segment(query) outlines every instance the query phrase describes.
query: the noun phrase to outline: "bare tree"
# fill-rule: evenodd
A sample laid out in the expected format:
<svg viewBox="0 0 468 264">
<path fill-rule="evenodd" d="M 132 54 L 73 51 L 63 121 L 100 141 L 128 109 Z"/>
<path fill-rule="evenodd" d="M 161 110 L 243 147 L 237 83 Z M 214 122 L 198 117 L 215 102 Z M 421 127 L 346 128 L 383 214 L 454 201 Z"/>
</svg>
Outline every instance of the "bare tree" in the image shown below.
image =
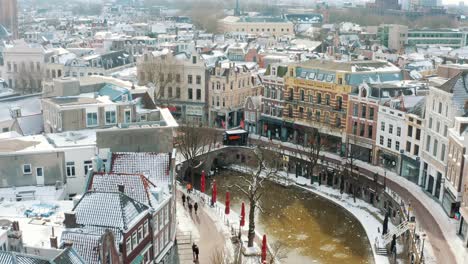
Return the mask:
<svg viewBox="0 0 468 264">
<path fill-rule="evenodd" d="M 269 179 L 276 178 L 279 166 L 279 163 L 281 155 L 274 151 L 269 151 L 257 145 L 252 152 L 254 157 L 253 161 L 253 167 L 246 175 L 240 176 L 243 180 L 241 184 L 236 184 L 235 187 L 245 194 L 249 202 L 249 218 L 248 241 L 248 247 L 252 247 L 255 237 L 255 213 L 257 208 L 262 210 L 259 204 L 260 201 L 265 192 L 264 181 Z"/>
<path fill-rule="evenodd" d="M 195 126 L 194 124 L 189 124 L 179 128 L 178 133 L 175 139 L 176 147 L 184 158 L 188 164 L 188 168 L 190 175 L 190 180 L 193 186 L 194 174 L 194 169 L 195 169 L 201 166 L 206 162 L 207 158 L 207 154 L 213 149 L 216 142 L 215 140 L 218 136 L 218 131 L 214 129 Z"/>
<path fill-rule="evenodd" d="M 171 54 L 161 55 L 154 57 L 150 54 L 146 54 L 143 61 L 138 64 L 138 71 L 140 84 L 147 84 L 152 83 L 155 87 L 154 98 L 156 105 L 163 107 L 168 106 L 175 100 L 180 98 L 182 82 L 180 70 L 182 67 Z"/>
<path fill-rule="evenodd" d="M 44 76 L 42 72 L 43 71 L 31 71 L 22 66 L 23 67 L 19 67 L 19 70 L 17 75 L 17 79 L 16 90 L 20 91 L 23 94 L 29 94 L 41 92 L 42 89 L 41 84 L 42 80 Z"/>
<path fill-rule="evenodd" d="M 308 136 L 303 145 L 297 145 L 297 153 L 299 153 L 301 158 L 307 162 L 307 173 L 310 178 L 311 184 L 313 184 L 313 176 L 314 170 L 317 166 L 320 159 L 324 158 L 320 156 L 320 152 L 323 151 L 324 147 L 326 143 L 326 136 L 321 134 L 316 128 L 312 128 L 305 131 Z"/>
<path fill-rule="evenodd" d="M 220 246 L 221 247 L 217 247 L 212 253 L 210 257 L 210 263 L 215 264 L 230 264 L 229 257 L 227 256 L 225 248 Z"/>
<path fill-rule="evenodd" d="M 345 175 L 348 179 L 349 180 L 353 181 L 351 191 L 353 195 L 353 199 L 355 203 L 356 201 L 356 197 L 357 183 L 359 179 L 359 172 L 358 168 L 355 163 L 360 155 L 360 153 L 357 149 L 353 149 L 348 139 L 348 141 L 346 144 L 346 150 L 344 160 L 345 161 L 343 175 Z M 352 137 L 355 143 L 355 138 L 354 134 Z"/>
<path fill-rule="evenodd" d="M 281 241 L 276 241 L 271 244 L 271 249 L 269 252 L 270 259 L 268 263 L 273 264 L 277 261 L 281 262 L 281 260 L 285 259 L 287 256 L 287 250 L 288 250 L 285 243 Z"/>
</svg>

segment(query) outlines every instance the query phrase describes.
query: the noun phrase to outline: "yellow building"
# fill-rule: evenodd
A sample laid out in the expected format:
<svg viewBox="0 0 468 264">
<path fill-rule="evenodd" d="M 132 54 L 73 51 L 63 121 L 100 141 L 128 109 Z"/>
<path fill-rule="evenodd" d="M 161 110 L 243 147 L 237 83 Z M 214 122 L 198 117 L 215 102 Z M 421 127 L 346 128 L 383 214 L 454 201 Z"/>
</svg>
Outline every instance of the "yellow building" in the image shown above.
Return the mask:
<svg viewBox="0 0 468 264">
<path fill-rule="evenodd" d="M 351 61 L 311 60 L 306 62 L 288 66 L 288 75 L 285 80 L 284 93 L 285 104 L 283 115 L 285 122 L 283 131 L 287 136 L 288 140 L 300 143 L 307 141 L 307 132 L 312 128 L 327 136 L 331 150 L 339 152 L 341 148 L 341 143 L 345 142 L 347 123 L 349 94 L 360 84 L 367 81 L 371 82 L 375 80 L 388 81 L 401 79 L 400 69 L 390 63 L 382 61 Z"/>
</svg>

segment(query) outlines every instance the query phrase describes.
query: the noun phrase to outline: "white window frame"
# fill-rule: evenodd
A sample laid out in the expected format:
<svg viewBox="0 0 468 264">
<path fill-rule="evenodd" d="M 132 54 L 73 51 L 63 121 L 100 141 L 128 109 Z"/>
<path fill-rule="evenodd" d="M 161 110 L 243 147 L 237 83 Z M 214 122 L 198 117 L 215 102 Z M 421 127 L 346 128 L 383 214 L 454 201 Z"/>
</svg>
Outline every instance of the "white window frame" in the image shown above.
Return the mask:
<svg viewBox="0 0 468 264">
<path fill-rule="evenodd" d="M 126 239 L 126 243 L 127 257 L 132 250 L 133 250 L 132 247 L 132 239 L 131 241 L 132 237 L 130 236 Z"/>
<path fill-rule="evenodd" d="M 73 161 L 70 161 L 66 162 L 66 173 L 67 177 L 76 177 L 76 171 L 75 162 Z M 69 170 L 70 167 L 70 172 Z"/>
<path fill-rule="evenodd" d="M 148 235 L 149 231 L 149 227 L 148 220 L 145 220 L 143 227 L 143 236 L 144 238 Z"/>
<path fill-rule="evenodd" d="M 28 175 L 32 174 L 32 165 L 30 164 L 23 164 L 23 174 Z M 28 172 L 24 169 L 27 167 L 29 167 L 29 172 Z"/>
<path fill-rule="evenodd" d="M 83 161 L 84 166 L 84 170 L 85 176 L 87 176 L 87 172 L 90 172 L 88 171 L 92 170 L 93 166 L 92 168 L 92 161 L 90 160 L 87 160 Z"/>
</svg>

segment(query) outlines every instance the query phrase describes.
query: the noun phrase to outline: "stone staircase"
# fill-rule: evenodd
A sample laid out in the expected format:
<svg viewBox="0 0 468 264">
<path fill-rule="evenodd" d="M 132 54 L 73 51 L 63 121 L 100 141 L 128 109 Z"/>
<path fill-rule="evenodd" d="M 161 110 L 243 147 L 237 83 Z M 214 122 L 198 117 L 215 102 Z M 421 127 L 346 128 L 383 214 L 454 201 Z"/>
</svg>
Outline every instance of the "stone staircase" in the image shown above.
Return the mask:
<svg viewBox="0 0 468 264">
<path fill-rule="evenodd" d="M 177 232 L 176 236 L 177 242 L 177 247 L 179 259 L 179 263 L 182 264 L 191 264 L 193 263 L 192 242 L 192 236 L 191 232 Z"/>
<path fill-rule="evenodd" d="M 408 229 L 409 231 L 410 226 L 409 222 L 405 221 L 398 225 L 395 230 L 392 230 L 392 232 L 388 232 L 388 233 L 382 236 L 382 241 L 381 245 L 385 246 L 391 242 L 394 234 L 397 238 L 407 231 Z"/>
</svg>

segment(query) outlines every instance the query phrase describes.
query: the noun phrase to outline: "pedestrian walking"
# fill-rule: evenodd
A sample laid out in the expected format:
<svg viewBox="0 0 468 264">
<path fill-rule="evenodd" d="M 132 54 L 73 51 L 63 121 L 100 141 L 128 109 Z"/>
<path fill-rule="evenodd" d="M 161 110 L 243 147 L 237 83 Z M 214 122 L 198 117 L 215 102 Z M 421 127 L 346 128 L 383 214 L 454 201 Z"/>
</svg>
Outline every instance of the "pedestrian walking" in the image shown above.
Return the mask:
<svg viewBox="0 0 468 264">
<path fill-rule="evenodd" d="M 190 214 L 192 213 L 192 209 L 193 207 L 191 203 L 188 203 L 188 206 Z"/>
<path fill-rule="evenodd" d="M 189 204 L 191 200 L 190 196 L 188 194 L 186 198 L 187 200 L 188 205 Z"/>
<path fill-rule="evenodd" d="M 194 261 L 198 263 L 199 257 L 199 248 L 196 244 L 195 247 L 195 253 L 196 257 L 195 255 L 196 259 L 196 260 Z"/>
<path fill-rule="evenodd" d="M 182 195 L 182 200 L 184 208 L 185 206 L 186 197 L 184 193 Z"/>
<path fill-rule="evenodd" d="M 194 208 L 195 214 L 197 214 L 198 207 L 198 203 L 196 202 L 195 201 Z"/>
<path fill-rule="evenodd" d="M 199 250 L 198 246 L 194 243 L 193 242 L 192 249 L 194 262 L 197 263 L 198 261 Z"/>
<path fill-rule="evenodd" d="M 195 250 L 196 246 L 195 242 L 194 244 L 193 242 L 192 249 L 193 259 L 195 263 L 196 257 Z"/>
</svg>

